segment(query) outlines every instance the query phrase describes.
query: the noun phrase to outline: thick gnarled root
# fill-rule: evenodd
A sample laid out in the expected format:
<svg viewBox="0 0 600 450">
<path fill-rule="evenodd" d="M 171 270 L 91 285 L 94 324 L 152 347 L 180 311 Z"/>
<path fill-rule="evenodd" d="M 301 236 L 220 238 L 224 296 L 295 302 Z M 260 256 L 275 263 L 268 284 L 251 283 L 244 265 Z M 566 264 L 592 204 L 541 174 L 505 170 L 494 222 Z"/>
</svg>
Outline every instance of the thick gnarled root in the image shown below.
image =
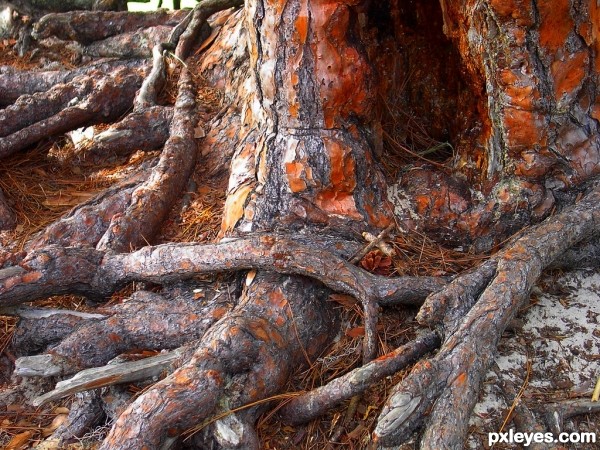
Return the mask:
<svg viewBox="0 0 600 450">
<path fill-rule="evenodd" d="M 327 291 L 302 278 L 259 273 L 243 296 L 238 306 L 203 337 L 202 344 L 188 363 L 154 386 L 129 406 L 116 423 L 101 448 L 105 450 L 144 448 L 161 448 L 187 430 L 218 413 L 274 395 L 283 389 L 291 372 L 311 360 L 330 342 L 336 332 L 335 315 L 324 301 Z"/>
</svg>

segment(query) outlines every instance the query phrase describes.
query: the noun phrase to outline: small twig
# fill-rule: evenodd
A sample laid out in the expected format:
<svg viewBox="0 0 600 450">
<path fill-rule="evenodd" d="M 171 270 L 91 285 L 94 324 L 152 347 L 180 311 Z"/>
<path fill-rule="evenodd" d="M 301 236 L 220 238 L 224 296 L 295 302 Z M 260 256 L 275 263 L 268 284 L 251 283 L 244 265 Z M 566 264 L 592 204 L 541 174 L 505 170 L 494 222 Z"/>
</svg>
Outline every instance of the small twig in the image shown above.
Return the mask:
<svg viewBox="0 0 600 450">
<path fill-rule="evenodd" d="M 542 433 L 546 431 L 544 427 L 537 421 L 533 413 L 521 400 L 522 396 L 530 378 L 531 370 L 531 360 L 528 356 L 527 365 L 527 372 L 526 377 L 521 388 L 518 393 L 515 385 L 504 377 L 500 368 L 496 363 L 493 369 L 497 377 L 507 403 L 512 401 L 512 405 L 499 431 L 502 432 L 511 419 L 515 426 L 519 431 L 528 432 L 538 432 Z M 537 443 L 532 443 L 529 448 L 532 450 L 543 450 L 547 447 Z"/>
<path fill-rule="evenodd" d="M 592 395 L 591 401 L 594 402 L 598 402 L 600 399 L 600 377 L 598 377 L 598 379 L 596 383 L 595 388 Z"/>
<path fill-rule="evenodd" d="M 350 422 L 356 411 L 361 397 L 360 395 L 356 395 L 351 398 L 343 418 L 336 427 L 329 440 L 334 443 L 338 441 L 348 423 Z"/>
<path fill-rule="evenodd" d="M 388 139 L 395 145 L 399 148 L 413 156 L 422 160 L 428 163 L 444 169 L 448 168 L 443 164 L 437 162 L 426 158 L 422 156 L 418 153 L 414 152 L 395 140 L 391 135 L 384 130 L 383 132 L 384 136 Z"/>
<path fill-rule="evenodd" d="M 385 229 L 373 240 L 366 246 L 360 251 L 351 258 L 350 263 L 355 264 L 362 260 L 363 257 L 368 253 L 376 246 L 384 240 L 388 235 L 395 227 L 395 223 L 392 223 Z"/>
<path fill-rule="evenodd" d="M 522 385 L 514 399 L 500 428 L 499 432 L 501 433 L 504 429 L 511 419 L 515 410 L 518 406 L 526 388 L 528 386 L 532 368 L 531 367 L 531 361 L 528 356 L 526 364 L 526 375 Z"/>
<path fill-rule="evenodd" d="M 364 313 L 365 335 L 363 341 L 363 364 L 366 364 L 376 357 L 377 351 L 377 339 L 376 328 L 378 320 L 378 307 L 377 302 L 369 298 L 361 299 L 363 305 Z M 394 222 L 386 228 L 374 239 L 350 260 L 351 264 L 356 264 L 372 249 L 383 241 L 386 237 L 395 227 Z"/>
</svg>

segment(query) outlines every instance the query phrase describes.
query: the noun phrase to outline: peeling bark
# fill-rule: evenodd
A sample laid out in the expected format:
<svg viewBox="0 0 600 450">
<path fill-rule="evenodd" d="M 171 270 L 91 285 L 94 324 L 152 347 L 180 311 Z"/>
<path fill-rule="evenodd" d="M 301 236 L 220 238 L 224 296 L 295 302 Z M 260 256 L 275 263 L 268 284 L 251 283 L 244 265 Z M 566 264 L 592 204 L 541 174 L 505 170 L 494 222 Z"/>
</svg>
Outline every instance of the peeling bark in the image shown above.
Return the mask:
<svg viewBox="0 0 600 450">
<path fill-rule="evenodd" d="M 59 382 L 54 390 L 34 399 L 33 404 L 38 407 L 47 402 L 59 399 L 72 394 L 116 384 L 120 384 L 153 378 L 162 374 L 178 361 L 183 351 L 176 350 L 176 351 L 142 359 L 137 361 L 125 363 L 114 363 L 106 366 L 89 369 L 80 372 L 72 378 Z M 24 362 L 24 358 L 19 362 Z M 23 370 L 22 366 L 18 369 Z"/>
</svg>

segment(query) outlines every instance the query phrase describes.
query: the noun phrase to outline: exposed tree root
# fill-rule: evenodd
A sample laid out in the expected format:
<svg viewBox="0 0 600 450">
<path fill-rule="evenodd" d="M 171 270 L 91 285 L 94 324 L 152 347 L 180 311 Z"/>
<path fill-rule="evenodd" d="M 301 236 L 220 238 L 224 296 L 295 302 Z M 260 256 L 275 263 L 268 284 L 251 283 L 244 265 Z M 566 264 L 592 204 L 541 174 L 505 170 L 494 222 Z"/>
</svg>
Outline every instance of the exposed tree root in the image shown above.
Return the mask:
<svg viewBox="0 0 600 450">
<path fill-rule="evenodd" d="M 172 31 L 172 27 L 159 25 L 154 27 L 140 29 L 136 31 L 115 35 L 99 41 L 96 41 L 84 47 L 83 53 L 88 56 L 99 58 L 104 57 L 132 58 L 141 57 L 151 57 L 153 47 L 167 41 Z"/>
<path fill-rule="evenodd" d="M 467 429 L 467 422 L 502 332 L 523 304 L 542 270 L 585 238 L 599 233 L 600 187 L 579 203 L 525 233 L 476 269 L 451 281 L 430 277 L 380 277 L 353 265 L 392 229 L 394 211 L 380 167 L 381 123 L 375 112 L 384 87 L 374 75 L 401 72 L 406 68 L 372 64 L 377 48 L 369 41 L 376 21 L 393 35 L 404 33 L 397 2 L 281 1 L 247 0 L 244 21 L 219 49 L 228 55 L 204 59 L 196 67 L 199 76 L 212 64 L 215 85 L 227 85 L 227 107 L 206 133 L 205 148 L 231 140 L 229 156 L 235 149 L 221 235 L 228 237 L 218 244 L 164 244 L 126 253 L 151 241 L 185 188 L 196 161 L 196 135 L 204 135 L 205 122 L 200 129 L 191 61 L 184 61 L 175 108 L 157 106 L 165 78 L 165 48 L 183 60 L 209 31 L 208 17 L 218 11 L 243 4 L 241 0 L 204 0 L 190 13 L 70 13 L 45 17 L 35 28 L 35 37 L 67 39 L 83 44 L 83 60 L 101 56 L 153 57 L 152 71 L 138 59 L 125 64 L 105 62 L 84 69 L 23 74 L 0 70 L 0 105 L 13 104 L 0 112 L 0 158 L 82 125 L 115 120 L 133 108 L 133 113 L 76 150 L 85 157 L 99 160 L 107 155 L 165 147 L 157 163 L 82 205 L 29 241 L 25 258 L 15 255 L 0 268 L 0 306 L 11 306 L 55 294 L 76 293 L 101 301 L 133 280 L 144 286 L 121 304 L 98 310 L 102 315 L 58 314 L 41 317 L 29 309 L 12 310 L 26 316 L 18 326 L 14 341 L 22 355 L 45 350 L 45 355 L 24 356 L 16 360 L 16 375 L 50 377 L 84 370 L 34 401 L 36 405 L 80 391 L 172 373 L 124 408 L 130 396 L 114 387 L 103 408 L 98 393 L 80 395 L 67 424 L 52 436 L 60 442 L 81 434 L 104 413 L 119 417 L 101 449 L 167 448 L 194 431 L 197 446 L 252 449 L 260 447 L 253 423 L 264 407 L 251 404 L 283 391 L 292 372 L 316 358 L 340 331 L 337 313 L 328 298 L 331 290 L 351 295 L 362 303 L 364 316 L 363 366 L 291 401 L 282 411 L 285 418 L 296 423 L 309 420 L 442 345 L 437 354 L 419 362 L 391 394 L 375 431 L 375 443 L 394 446 L 428 419 L 422 445 L 424 449 L 461 448 Z M 456 139 L 467 140 L 485 130 L 493 133 L 477 143 L 473 155 L 459 148 L 468 181 L 489 179 L 485 187 L 496 199 L 474 210 L 471 186 L 423 168 L 407 171 L 405 182 L 419 213 L 442 234 L 451 222 L 450 240 L 464 230 L 470 242 L 487 249 L 509 231 L 545 216 L 556 201 L 550 188 L 536 184 L 546 175 L 538 157 L 520 151 L 533 145 L 509 128 L 519 121 L 505 105 L 492 105 L 480 90 L 479 108 L 492 123 L 475 121 L 466 114 L 459 126 L 472 130 Z M 593 151 L 582 150 L 578 157 L 566 147 L 595 143 L 596 120 L 591 120 L 592 78 L 571 89 L 581 106 L 570 108 L 569 89 L 562 85 L 564 113 L 581 119 L 582 136 L 556 122 L 534 119 L 553 126 L 565 147 L 558 159 L 577 176 L 593 176 Z M 429 295 L 417 318 L 421 324 L 435 329 L 377 359 L 376 332 L 379 305 L 417 305 Z M 197 275 L 257 269 L 248 279 L 240 300 L 229 285 L 222 296 L 208 289 L 196 298 Z M 136 348 L 177 351 L 130 363 L 104 365 L 118 355 Z M 451 28 L 462 9 L 442 1 L 445 31 L 458 42 L 463 30 Z M 548 409 L 554 418 L 598 408 L 588 404 L 563 404 Z M 372 244 L 357 255 L 356 233 L 385 229 Z M 593 30 L 577 44 L 581 61 L 591 68 Z M 570 77 L 552 75 L 559 61 L 535 63 L 548 72 L 547 86 Z M 570 260 L 600 260 L 596 245 L 588 244 L 583 256 L 573 253 Z M 482 77 L 470 83 L 493 88 L 494 98 L 504 98 L 504 91 Z M 0 228 L 12 225 L 11 217 L 0 196 Z M 549 90 L 534 101 L 559 109 Z M 478 14 L 490 18 L 495 6 L 481 1 Z M 537 36 L 528 36 L 528 44 L 546 58 Z M 472 72 L 493 72 L 464 56 Z M 535 425 L 529 410 L 520 410 L 525 428 Z M 498 13 L 497 33 L 506 37 L 504 19 Z M 17 75 L 21 86 L 11 89 L 10 75 Z M 107 1 L 114 8 L 123 8 L 124 0 Z M 579 17 L 577 29 L 593 28 Z M 293 230 L 295 237 L 267 233 Z M 88 0 L 89 8 L 100 8 L 99 0 Z M 468 23 L 480 32 L 479 17 Z M 219 418 L 241 405 L 249 408 Z M 580 173 L 566 162 L 582 163 Z M 502 75 L 518 78 L 507 66 Z M 481 48 L 496 51 L 482 38 Z M 35 5 L 39 0 L 14 0 Z M 513 152 L 524 160 L 515 164 Z"/>
<path fill-rule="evenodd" d="M 188 23 L 180 36 L 177 36 L 175 42 L 177 42 L 176 54 L 179 58 L 184 59 L 188 57 L 192 48 L 198 41 L 202 29 L 207 23 L 207 19 L 212 15 L 222 10 L 243 5 L 243 0 L 205 0 L 197 5 L 194 9 Z M 172 36 L 172 41 L 174 40 Z"/>
<path fill-rule="evenodd" d="M 331 340 L 335 331 L 333 311 L 324 302 L 327 291 L 301 278 L 259 273 L 242 298 L 240 304 L 204 336 L 202 344 L 190 362 L 151 388 L 131 404 L 118 420 L 101 447 L 102 449 L 161 448 L 169 438 L 174 439 L 189 428 L 202 422 L 213 414 L 274 395 L 283 389 L 292 371 L 318 354 Z"/>
<path fill-rule="evenodd" d="M 108 230 L 98 244 L 98 249 L 111 249 L 118 252 L 128 251 L 151 241 L 174 203 L 180 196 L 194 167 L 197 151 L 194 133 L 197 122 L 195 111 L 195 90 L 188 71 L 183 69 L 179 82 L 179 92 L 170 129 L 170 136 L 165 145 L 158 163 L 153 169 L 148 180 L 133 191 L 130 206 L 123 214 L 114 216 Z"/>
<path fill-rule="evenodd" d="M 32 238 L 25 246 L 26 250 L 40 249 L 48 245 L 54 245 L 83 247 L 87 246 L 95 247 L 107 231 L 114 216 L 123 213 L 131 203 L 132 192 L 146 179 L 154 161 L 150 160 L 144 163 L 134 172 L 129 175 L 124 181 L 112 186 L 100 194 L 74 208 L 73 210 L 55 222 L 49 225 L 43 230 Z"/>
<path fill-rule="evenodd" d="M 526 302 L 529 293 L 544 268 L 576 243 L 600 231 L 600 188 L 596 187 L 578 203 L 530 230 L 511 244 L 498 256 L 497 265 L 490 283 L 482 289 L 477 301 L 464 317 L 451 316 L 458 322 L 456 326 L 445 324 L 443 328 L 450 331 L 437 355 L 429 360 L 420 361 L 409 375 L 392 392 L 381 414 L 374 435 L 376 441 L 385 446 L 396 445 L 408 436 L 414 429 L 422 424 L 425 416 L 430 414 L 421 445 L 422 449 L 458 448 L 466 437 L 469 416 L 475 404 L 482 380 L 491 364 L 501 334 L 522 305 Z M 445 294 L 459 298 L 464 294 L 459 277 L 445 289 Z M 489 265 L 483 266 L 482 279 L 489 279 Z M 467 286 L 473 286 L 473 282 L 467 282 Z"/>
<path fill-rule="evenodd" d="M 93 136 L 91 140 L 80 143 L 75 150 L 85 161 L 94 162 L 102 162 L 114 155 L 118 156 L 127 155 L 135 149 L 144 151 L 157 150 L 163 147 L 169 136 L 169 130 L 173 116 L 173 108 L 165 106 L 153 106 L 138 112 L 132 112 L 122 120 L 112 125 L 107 129 Z"/>
<path fill-rule="evenodd" d="M 109 77 L 105 76 L 98 79 L 88 76 L 84 76 L 76 82 L 58 86 L 46 94 L 35 94 L 31 97 L 20 99 L 13 105 L 1 112 L 0 122 L 6 127 L 11 127 L 0 132 L 4 137 L 0 137 L 0 157 L 5 157 L 48 137 L 69 131 L 81 126 L 113 120 L 130 108 L 135 94 L 141 83 L 141 75 L 135 72 L 122 70 Z"/>
<path fill-rule="evenodd" d="M 429 333 L 401 347 L 337 378 L 328 384 L 293 399 L 285 405 L 280 412 L 286 422 L 296 424 L 308 422 L 318 417 L 345 400 L 362 393 L 370 386 L 387 376 L 391 376 L 436 348 L 440 344 L 440 340 L 436 333 Z"/>
<path fill-rule="evenodd" d="M 66 335 L 61 336 L 61 342 L 48 349 L 49 357 L 45 357 L 46 364 L 54 367 L 61 372 L 45 373 L 49 375 L 70 374 L 85 368 L 101 366 L 120 354 L 133 349 L 143 349 L 156 350 L 177 348 L 190 341 L 201 338 L 206 331 L 231 308 L 230 297 L 224 293 L 230 293 L 228 288 L 218 294 L 208 289 L 203 289 L 203 301 L 199 301 L 190 294 L 172 299 L 147 291 L 137 291 L 125 302 L 108 309 L 100 310 L 106 317 L 102 319 L 81 321 L 80 326 L 74 328 Z M 37 365 L 35 357 L 19 359 L 18 365 L 22 371 L 27 371 L 28 360 Z"/>
<path fill-rule="evenodd" d="M 14 315 L 20 318 L 18 325 L 14 331 L 12 339 L 12 346 L 15 356 L 31 355 L 45 350 L 48 346 L 56 344 L 69 335 L 86 321 L 93 321 L 108 318 L 102 314 L 93 314 L 74 311 L 54 309 L 36 309 L 24 307 L 10 308 L 2 308 L 2 313 Z"/>
<path fill-rule="evenodd" d="M 164 50 L 162 44 L 154 45 L 153 52 L 153 62 L 151 71 L 145 79 L 134 101 L 134 112 L 141 112 L 148 108 L 156 106 L 158 97 L 166 82 L 166 74 L 165 63 L 163 55 Z"/>
<path fill-rule="evenodd" d="M 145 247 L 133 253 L 125 254 L 110 254 L 95 249 L 51 246 L 31 252 L 19 265 L 0 270 L 0 305 L 7 306 L 62 293 L 74 293 L 96 298 L 104 298 L 130 281 L 144 281 L 161 284 L 194 277 L 199 274 L 226 271 L 237 271 L 253 268 L 307 276 L 320 281 L 333 290 L 351 295 L 359 299 L 371 299 L 378 302 L 401 304 L 419 304 L 426 295 L 445 287 L 446 281 L 438 277 L 401 277 L 391 278 L 373 275 L 320 247 L 306 245 L 298 241 L 271 235 L 236 239 L 219 244 L 167 244 Z"/>
<path fill-rule="evenodd" d="M 147 28 L 160 25 L 174 27 L 180 23 L 189 12 L 183 11 L 170 12 L 165 10 L 141 13 L 137 12 L 101 12 L 73 11 L 65 13 L 48 14 L 35 23 L 33 37 L 39 40 L 53 36 L 63 40 L 71 40 L 79 42 L 85 45 L 119 34 L 136 31 L 140 28 Z"/>
<path fill-rule="evenodd" d="M 44 15 L 50 12 L 58 12 L 78 10 L 101 11 L 111 11 L 126 10 L 126 1 L 122 0 L 11 0 L 11 3 L 15 5 L 19 10 L 31 13 Z"/>
<path fill-rule="evenodd" d="M 0 135 L 7 136 L 48 117 L 55 115 L 61 111 L 74 100 L 86 97 L 92 92 L 94 85 L 94 78 L 97 78 L 103 74 L 96 72 L 88 75 L 78 77 L 67 84 L 55 86 L 47 92 L 35 94 L 27 97 L 22 97 L 14 104 L 5 109 L 0 112 Z"/>
<path fill-rule="evenodd" d="M 69 413 L 65 422 L 58 427 L 49 439 L 51 441 L 56 441 L 59 445 L 69 442 L 73 442 L 75 438 L 81 437 L 100 422 L 105 415 L 103 410 L 99 392 L 95 390 L 75 394 L 75 401 L 71 405 Z"/>
<path fill-rule="evenodd" d="M 15 102 L 21 95 L 31 95 L 37 92 L 44 92 L 48 91 L 58 84 L 68 83 L 78 76 L 87 75 L 112 74 L 122 69 L 137 70 L 146 65 L 146 61 L 139 59 L 129 59 L 131 60 L 109 61 L 105 61 L 71 70 L 33 71 L 18 70 L 4 66 L 0 67 L 0 106 L 5 106 Z M 46 108 L 46 104 L 41 105 Z"/>
</svg>

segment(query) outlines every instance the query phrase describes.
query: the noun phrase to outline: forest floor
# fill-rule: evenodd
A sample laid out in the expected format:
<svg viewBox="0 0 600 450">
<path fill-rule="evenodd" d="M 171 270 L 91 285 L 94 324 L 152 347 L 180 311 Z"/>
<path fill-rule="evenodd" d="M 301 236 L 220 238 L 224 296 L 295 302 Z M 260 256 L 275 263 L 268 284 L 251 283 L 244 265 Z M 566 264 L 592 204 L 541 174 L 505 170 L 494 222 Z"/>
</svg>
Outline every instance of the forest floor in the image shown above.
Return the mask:
<svg viewBox="0 0 600 450">
<path fill-rule="evenodd" d="M 481 402 L 476 407 L 471 422 L 470 449 L 488 448 L 488 433 L 506 431 L 514 425 L 507 419 L 519 399 L 534 410 L 565 399 L 589 398 L 600 375 L 600 300 L 600 271 L 574 271 L 562 273 L 549 272 L 540 280 L 529 305 L 514 322 L 501 341 L 496 369 L 489 372 Z M 17 250 L 36 232 L 86 199 L 126 177 L 138 166 L 156 154 L 138 152 L 130 157 L 112 161 L 104 167 L 81 164 L 69 155 L 74 145 L 67 139 L 45 143 L 30 151 L 0 162 L 0 185 L 18 216 L 17 230 L 0 235 L 0 249 Z M 28 400 L 53 388 L 48 381 L 31 379 L 18 388 L 10 377 L 14 356 L 9 349 L 16 322 L 13 316 L 0 316 L 0 448 L 11 450 L 30 448 L 46 449 L 59 448 L 44 440 L 67 416 L 73 397 L 36 408 L 29 406 Z M 367 449 L 370 433 L 389 390 L 407 374 L 407 370 L 386 379 L 363 395 L 337 443 L 329 442 L 345 417 L 348 404 L 305 426 L 294 427 L 282 425 L 274 416 L 282 400 L 273 401 L 273 410 L 262 418 L 257 427 L 265 449 Z M 185 197 L 174 208 L 161 233 L 160 241 L 211 242 L 218 232 L 225 195 L 226 178 L 213 180 L 199 163 Z M 362 262 L 365 269 L 382 274 L 395 275 L 454 275 L 478 263 L 482 257 L 442 247 L 419 233 L 400 233 L 391 243 L 396 254 L 390 260 L 375 252 Z M 331 299 L 344 309 L 345 331 L 334 346 L 308 369 L 297 373 L 288 388 L 289 393 L 326 382 L 356 366 L 361 359 L 362 324 L 361 309 L 351 297 L 332 294 Z M 380 354 L 385 353 L 415 338 L 420 329 L 414 319 L 416 309 L 386 309 L 382 314 L 380 328 Z M 564 423 L 564 430 L 568 432 L 594 431 L 600 440 L 600 418 L 597 414 L 579 416 Z M 35 306 L 93 311 L 81 297 L 62 296 L 36 302 Z M 108 430 L 108 425 L 87 435 L 66 449 L 94 449 Z M 395 178 L 398 168 L 405 162 L 389 158 L 386 169 L 390 178 Z M 118 303 L 128 296 L 126 291 L 113 295 L 109 302 Z M 599 446 L 569 444 L 565 448 L 590 450 Z M 130 392 L 139 393 L 145 385 L 129 385 Z M 0 64 L 20 64 L 24 62 L 4 60 L 6 53 L 0 59 Z M 0 55 L 12 43 L 6 42 L 0 44 Z M 520 448 L 499 443 L 495 449 Z M 408 443 L 403 449 L 415 448 L 415 443 Z"/>
<path fill-rule="evenodd" d="M 514 425 L 505 419 L 520 400 L 534 410 L 557 401 L 590 397 L 599 374 L 600 346 L 600 271 L 547 272 L 532 294 L 532 301 L 505 334 L 499 349 L 498 368 L 489 372 L 484 394 L 472 417 L 469 445 L 473 449 L 488 448 L 488 432 L 508 431 Z M 106 167 L 88 167 L 66 157 L 70 144 L 55 146 L 46 154 L 38 149 L 18 156 L 0 165 L 0 176 L 5 192 L 19 193 L 14 203 L 21 221 L 16 231 L 2 235 L 4 245 L 19 245 L 49 221 L 63 214 L 87 196 L 127 176 L 131 169 L 153 154 L 137 154 L 125 160 L 116 160 Z M 35 409 L 29 406 L 27 400 L 51 389 L 52 385 L 33 378 L 18 390 L 9 376 L 13 359 L 8 346 L 17 320 L 9 316 L 0 316 L 0 421 L 0 446 L 9 449 L 32 448 L 47 449 L 58 448 L 43 440 L 66 416 L 73 397 Z M 329 443 L 329 439 L 345 416 L 347 405 L 304 427 L 284 427 L 269 413 L 263 418 L 258 427 L 265 449 L 362 449 L 367 447 L 369 435 L 388 390 L 408 373 L 403 371 L 372 388 L 363 396 L 337 445 Z M 384 274 L 451 275 L 475 264 L 482 258 L 443 247 L 417 233 L 397 236 L 392 243 L 396 255 L 390 262 L 378 255 L 366 261 L 366 269 Z M 161 241 L 212 241 L 218 232 L 225 188 L 207 177 L 199 165 L 194 176 L 194 190 L 174 209 L 161 234 Z M 306 385 L 322 383 L 354 367 L 360 359 L 361 340 L 363 332 L 360 307 L 349 296 L 335 295 L 331 298 L 345 310 L 345 333 L 332 348 L 308 370 L 298 373 L 288 389 L 291 394 Z M 416 309 L 388 309 L 383 312 L 379 329 L 382 354 L 415 337 L 420 328 L 414 320 Z M 62 296 L 36 302 L 36 306 L 92 311 L 81 297 Z M 565 423 L 564 431 L 573 432 L 594 431 L 600 437 L 600 422 L 597 416 L 583 415 Z M 107 430 L 106 426 L 90 434 L 68 448 L 77 449 L 94 448 Z M 122 291 L 109 301 L 116 304 L 128 295 Z M 587 449 L 598 448 L 590 445 L 572 445 L 564 448 Z M 130 385 L 131 392 L 140 392 L 144 385 Z M 493 447 L 499 449 L 519 447 L 502 444 Z M 505 382 L 512 386 L 512 392 L 506 390 Z M 402 448 L 415 448 L 413 443 Z M 274 402 L 274 413 L 279 406 Z"/>
</svg>

